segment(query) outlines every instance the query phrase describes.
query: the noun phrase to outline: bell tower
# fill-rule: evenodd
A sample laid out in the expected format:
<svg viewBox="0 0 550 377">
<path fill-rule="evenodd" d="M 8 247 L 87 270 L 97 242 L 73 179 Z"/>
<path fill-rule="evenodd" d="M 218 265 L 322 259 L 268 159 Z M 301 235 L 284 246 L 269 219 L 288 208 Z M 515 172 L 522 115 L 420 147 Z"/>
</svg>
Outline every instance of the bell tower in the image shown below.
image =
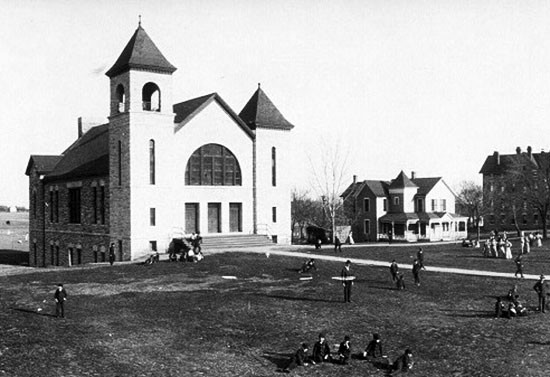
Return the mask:
<svg viewBox="0 0 550 377">
<path fill-rule="evenodd" d="M 125 259 L 134 259 L 155 249 L 162 250 L 167 239 L 166 230 L 171 225 L 164 223 L 161 219 L 169 218 L 170 207 L 166 200 L 170 195 L 168 180 L 171 175 L 168 153 L 171 149 L 170 143 L 174 132 L 174 120 L 172 94 L 172 74 L 176 69 L 163 55 L 143 29 L 140 22 L 137 29 L 114 64 L 106 73 L 110 80 L 109 153 L 110 172 L 109 177 L 111 242 L 118 246 Z"/>
</svg>

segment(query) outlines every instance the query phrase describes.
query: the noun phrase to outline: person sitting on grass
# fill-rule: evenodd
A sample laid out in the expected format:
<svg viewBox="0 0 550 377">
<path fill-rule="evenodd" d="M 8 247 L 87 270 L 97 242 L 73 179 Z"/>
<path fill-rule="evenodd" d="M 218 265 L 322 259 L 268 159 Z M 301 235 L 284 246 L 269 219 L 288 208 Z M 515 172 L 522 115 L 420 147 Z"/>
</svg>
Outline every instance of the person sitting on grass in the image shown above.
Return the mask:
<svg viewBox="0 0 550 377">
<path fill-rule="evenodd" d="M 324 334 L 319 334 L 319 339 L 314 345 L 312 353 L 312 363 L 314 364 L 316 363 L 327 362 L 331 360 L 330 355 L 330 348 L 325 338 Z"/>
<path fill-rule="evenodd" d="M 344 340 L 340 345 L 338 351 L 338 363 L 344 365 L 348 364 L 350 359 L 351 351 L 350 337 L 347 334 L 344 338 Z"/>
<path fill-rule="evenodd" d="M 304 262 L 300 270 L 299 269 L 299 273 L 306 273 L 313 269 L 316 270 L 317 270 L 314 259 L 312 258 L 307 261 Z"/>
<path fill-rule="evenodd" d="M 298 366 L 306 366 L 309 364 L 306 362 L 307 358 L 308 344 L 306 343 L 302 343 L 300 347 L 296 352 L 291 358 L 288 364 L 283 370 L 283 372 L 288 373 L 293 369 L 297 367 Z"/>
<path fill-rule="evenodd" d="M 370 360 L 374 359 L 378 357 L 382 357 L 383 355 L 381 340 L 379 334 L 375 333 L 374 332 L 373 337 L 373 338 L 369 343 L 363 353 L 363 358 Z"/>
<path fill-rule="evenodd" d="M 396 359 L 392 365 L 392 371 L 399 373 L 405 373 L 412 369 L 414 362 L 412 358 L 413 357 L 412 352 L 410 349 L 406 349 L 404 353 L 397 360 Z"/>
</svg>

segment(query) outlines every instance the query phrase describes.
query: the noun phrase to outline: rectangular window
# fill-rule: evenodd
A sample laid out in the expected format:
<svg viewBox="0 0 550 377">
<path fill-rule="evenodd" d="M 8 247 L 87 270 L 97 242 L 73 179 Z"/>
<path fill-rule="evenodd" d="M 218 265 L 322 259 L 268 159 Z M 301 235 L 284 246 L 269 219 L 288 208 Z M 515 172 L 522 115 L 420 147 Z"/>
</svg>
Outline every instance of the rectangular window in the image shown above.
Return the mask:
<svg viewBox="0 0 550 377">
<path fill-rule="evenodd" d="M 58 223 L 59 221 L 59 191 L 56 189 L 54 192 L 54 200 L 55 222 Z"/>
<path fill-rule="evenodd" d="M 418 198 L 420 199 L 417 199 L 417 205 L 416 212 L 424 212 L 424 202 L 422 198 Z"/>
<path fill-rule="evenodd" d="M 367 235 L 371 234 L 370 233 L 370 220 L 366 219 L 368 220 L 364 220 L 364 233 Z"/>
<path fill-rule="evenodd" d="M 431 201 L 431 210 L 432 212 L 436 212 L 437 210 L 437 206 L 436 201 L 437 200 L 433 199 Z"/>
<path fill-rule="evenodd" d="M 105 224 L 105 188 L 106 187 L 102 186 L 100 188 L 100 201 L 99 206 L 100 216 L 100 220 L 101 224 Z"/>
<path fill-rule="evenodd" d="M 123 259 L 123 242 L 122 240 L 118 240 L 118 250 L 120 261 L 124 260 Z"/>
<path fill-rule="evenodd" d="M 150 226 L 155 226 L 156 224 L 156 209 L 154 208 L 150 208 Z"/>
<path fill-rule="evenodd" d="M 53 224 L 54 218 L 54 193 L 55 192 L 51 191 L 49 193 L 49 202 L 50 222 L 52 222 Z"/>
<path fill-rule="evenodd" d="M 55 263 L 54 254 L 54 246 L 52 243 L 50 246 L 50 251 L 51 257 L 50 255 L 50 260 L 52 267 Z"/>
<path fill-rule="evenodd" d="M 275 223 L 277 222 L 277 209 L 276 207 L 272 207 L 272 222 Z"/>
<path fill-rule="evenodd" d="M 119 139 L 118 144 L 117 156 L 118 158 L 117 162 L 118 166 L 118 186 L 121 186 L 122 182 L 122 143 Z"/>
<path fill-rule="evenodd" d="M 383 210 L 386 211 L 387 211 L 387 199 L 384 198 L 383 201 Z"/>
<path fill-rule="evenodd" d="M 446 212 L 446 199 L 441 199 L 440 204 L 441 202 L 441 206 L 440 210 L 443 212 Z"/>
<path fill-rule="evenodd" d="M 272 186 L 276 186 L 276 148 L 274 147 L 272 147 Z"/>
<path fill-rule="evenodd" d="M 370 198 L 364 198 L 363 204 L 363 208 L 364 212 L 369 212 L 370 210 Z"/>
<path fill-rule="evenodd" d="M 33 218 L 36 218 L 37 210 L 37 196 L 35 191 L 34 190 L 32 197 L 32 204 L 31 202 L 32 214 Z"/>
<path fill-rule="evenodd" d="M 68 192 L 69 196 L 68 208 L 69 210 L 69 223 L 73 223 L 77 224 L 81 223 L 81 188 L 79 187 L 77 188 L 69 188 Z"/>
<path fill-rule="evenodd" d="M 151 139 L 149 142 L 149 154 L 150 174 L 150 183 L 151 185 L 155 185 L 155 177 L 156 179 L 155 170 L 155 141 Z"/>
<path fill-rule="evenodd" d="M 400 197 L 396 196 L 394 198 L 394 205 L 399 205 L 399 198 Z"/>
<path fill-rule="evenodd" d="M 150 250 L 153 251 L 157 251 L 157 241 L 149 241 L 150 245 Z"/>
<path fill-rule="evenodd" d="M 443 231 L 448 232 L 449 230 L 449 224 L 448 222 L 444 222 L 443 221 L 442 226 Z"/>
<path fill-rule="evenodd" d="M 98 223 L 98 196 L 97 187 L 93 187 L 92 190 L 92 196 L 93 218 L 93 223 L 96 224 Z"/>
<path fill-rule="evenodd" d="M 230 208 L 229 218 L 230 226 L 230 232 L 242 232 L 242 203 L 231 203 L 229 204 Z"/>
</svg>

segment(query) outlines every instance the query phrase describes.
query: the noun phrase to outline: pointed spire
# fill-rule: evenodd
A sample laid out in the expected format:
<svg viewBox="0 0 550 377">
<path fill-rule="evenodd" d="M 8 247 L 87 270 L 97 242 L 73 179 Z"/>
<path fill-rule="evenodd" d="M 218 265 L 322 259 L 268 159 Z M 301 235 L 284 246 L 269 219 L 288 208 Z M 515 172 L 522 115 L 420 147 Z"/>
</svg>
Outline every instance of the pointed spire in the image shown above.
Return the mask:
<svg viewBox="0 0 550 377">
<path fill-rule="evenodd" d="M 396 188 L 415 187 L 419 187 L 414 183 L 412 182 L 406 174 L 405 174 L 402 170 L 398 176 L 397 176 L 395 180 L 392 181 L 389 187 L 391 189 Z"/>
<path fill-rule="evenodd" d="M 251 129 L 262 128 L 285 130 L 289 130 L 295 127 L 287 121 L 281 113 L 263 91 L 259 82 L 258 84 L 258 88 L 248 102 L 240 112 L 239 116 Z"/>
<path fill-rule="evenodd" d="M 153 42 L 141 26 L 141 17 L 140 15 L 138 27 L 130 40 L 115 63 L 105 74 L 109 77 L 113 77 L 128 70 L 133 69 L 149 70 L 171 74 L 177 69 L 171 64 L 167 60 Z"/>
</svg>

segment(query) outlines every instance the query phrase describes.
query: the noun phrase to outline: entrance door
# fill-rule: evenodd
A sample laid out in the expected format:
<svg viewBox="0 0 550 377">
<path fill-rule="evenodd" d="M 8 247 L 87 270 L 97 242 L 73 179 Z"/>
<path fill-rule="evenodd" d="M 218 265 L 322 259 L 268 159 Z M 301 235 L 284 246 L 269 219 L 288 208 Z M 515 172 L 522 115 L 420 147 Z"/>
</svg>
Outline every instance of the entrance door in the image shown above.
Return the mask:
<svg viewBox="0 0 550 377">
<path fill-rule="evenodd" d="M 199 203 L 185 203 L 185 233 L 188 234 L 195 233 L 199 232 Z"/>
<path fill-rule="evenodd" d="M 220 233 L 221 231 L 220 210 L 221 204 L 219 203 L 208 203 L 208 233 Z"/>
<path fill-rule="evenodd" d="M 230 203 L 230 232 L 242 232 L 242 203 Z"/>
</svg>

